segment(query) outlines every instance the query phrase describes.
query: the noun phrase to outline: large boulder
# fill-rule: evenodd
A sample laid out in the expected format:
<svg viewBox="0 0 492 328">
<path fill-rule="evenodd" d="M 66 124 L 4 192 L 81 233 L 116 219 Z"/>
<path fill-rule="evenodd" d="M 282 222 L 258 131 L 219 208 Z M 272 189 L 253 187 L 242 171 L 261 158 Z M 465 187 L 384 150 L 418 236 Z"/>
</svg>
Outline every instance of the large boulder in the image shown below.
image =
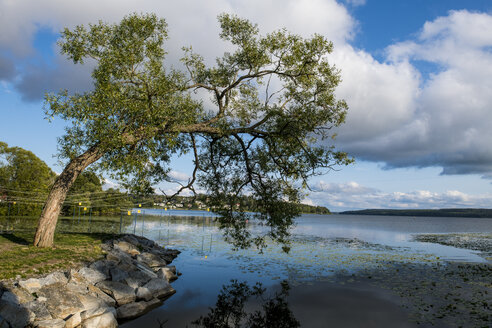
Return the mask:
<svg viewBox="0 0 492 328">
<path fill-rule="evenodd" d="M 78 294 L 67 289 L 59 283 L 54 284 L 48 285 L 41 288 L 37 293 L 40 298 L 42 297 L 47 300 L 45 303 L 46 307 L 54 319 L 59 318 L 63 319 L 70 315 L 74 313 L 79 312 L 85 308 L 79 298 Z"/>
<path fill-rule="evenodd" d="M 24 304 L 25 307 L 33 313 L 34 313 L 36 321 L 37 320 L 49 320 L 53 319 L 53 318 L 47 308 L 45 303 L 37 300 L 36 301 L 32 301 Z"/>
<path fill-rule="evenodd" d="M 0 300 L 0 318 L 5 321 L 9 324 L 11 328 L 23 328 L 27 326 L 31 322 L 34 320 L 34 314 L 30 311 L 24 307 L 14 303 L 4 300 Z"/>
<path fill-rule="evenodd" d="M 168 267 L 162 267 L 158 269 L 157 274 L 158 278 L 165 279 L 169 282 L 171 282 L 179 278 L 177 276 L 175 273 L 175 268 L 174 271 L 170 268 Z"/>
<path fill-rule="evenodd" d="M 99 282 L 107 279 L 107 275 L 104 273 L 95 269 L 87 267 L 82 267 L 77 273 L 82 277 L 92 284 L 96 284 Z"/>
<path fill-rule="evenodd" d="M 110 308 L 106 308 L 104 309 L 95 309 L 91 311 L 82 312 L 81 315 L 82 323 L 80 327 L 83 328 L 116 328 L 118 325 L 115 315 L 114 309 Z"/>
<path fill-rule="evenodd" d="M 116 300 L 118 306 L 120 306 L 129 303 L 134 302 L 136 297 L 135 293 L 135 289 L 125 284 L 119 282 L 109 281 L 103 281 L 96 284 L 96 286 Z"/>
<path fill-rule="evenodd" d="M 132 303 L 127 304 L 117 308 L 117 318 L 121 320 L 127 320 L 136 318 L 144 314 L 157 306 L 161 303 L 159 300 L 154 298 L 149 301 L 143 301 Z"/>
<path fill-rule="evenodd" d="M 148 283 L 143 286 L 144 287 L 148 289 L 150 291 L 154 297 L 162 299 L 168 297 L 172 295 L 176 292 L 166 280 L 160 279 L 151 279 Z"/>
<path fill-rule="evenodd" d="M 141 253 L 141 254 L 136 256 L 137 261 L 145 264 L 149 266 L 150 267 L 161 267 L 165 266 L 173 260 L 169 261 L 161 256 L 152 253 L 146 252 Z"/>
<path fill-rule="evenodd" d="M 50 319 L 48 320 L 36 321 L 34 325 L 35 328 L 65 328 L 65 321 L 61 319 Z"/>
</svg>

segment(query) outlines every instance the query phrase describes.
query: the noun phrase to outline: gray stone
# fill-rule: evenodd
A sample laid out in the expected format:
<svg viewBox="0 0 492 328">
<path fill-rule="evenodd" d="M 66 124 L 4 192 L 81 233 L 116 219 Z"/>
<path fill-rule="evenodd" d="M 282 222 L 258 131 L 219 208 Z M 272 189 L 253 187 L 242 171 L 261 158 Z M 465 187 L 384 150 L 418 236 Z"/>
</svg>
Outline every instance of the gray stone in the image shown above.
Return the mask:
<svg viewBox="0 0 492 328">
<path fill-rule="evenodd" d="M 1 316 L 0 317 L 0 328 L 10 328 L 10 326 L 8 322 Z"/>
<path fill-rule="evenodd" d="M 24 304 L 24 306 L 31 311 L 35 315 L 35 319 L 40 321 L 53 319 L 44 302 L 42 302 L 38 300 L 34 301 L 32 301 Z"/>
<path fill-rule="evenodd" d="M 101 281 L 107 279 L 107 275 L 103 273 L 94 269 L 86 267 L 82 267 L 78 272 L 78 274 L 82 276 L 85 279 L 92 284 L 96 284 Z"/>
<path fill-rule="evenodd" d="M 65 284 L 68 282 L 68 278 L 66 276 L 63 272 L 57 271 L 59 272 L 56 272 L 52 273 L 41 279 L 42 285 L 50 285 L 56 283 Z"/>
<path fill-rule="evenodd" d="M 0 317 L 1 317 L 10 324 L 10 327 L 15 328 L 23 328 L 27 326 L 34 318 L 34 314 L 27 309 L 23 307 L 8 301 L 0 300 Z"/>
<path fill-rule="evenodd" d="M 129 277 L 128 273 L 118 267 L 117 267 L 110 269 L 111 280 L 114 281 L 122 281 Z"/>
<path fill-rule="evenodd" d="M 134 302 L 136 297 L 135 293 L 135 289 L 125 284 L 119 282 L 107 281 L 103 281 L 96 284 L 96 287 L 100 288 L 104 292 L 114 298 L 119 306 L 129 303 Z"/>
<path fill-rule="evenodd" d="M 67 289 L 68 290 L 78 294 L 82 294 L 83 295 L 88 293 L 88 290 L 87 285 L 82 284 L 73 282 L 70 282 L 65 286 Z"/>
<path fill-rule="evenodd" d="M 116 314 L 115 309 L 110 307 L 105 307 L 98 306 L 91 308 L 81 312 L 80 315 L 82 321 L 84 321 L 94 317 L 97 317 L 101 315 L 107 313 L 111 313 L 114 317 Z"/>
<path fill-rule="evenodd" d="M 65 321 L 65 328 L 74 328 L 79 327 L 82 321 L 81 319 L 80 312 L 77 312 L 68 317 Z"/>
<path fill-rule="evenodd" d="M 71 291 L 65 288 L 59 283 L 49 285 L 45 286 L 38 291 L 38 295 L 47 299 L 46 306 L 53 318 L 59 318 L 63 319 L 70 315 L 74 313 L 79 312 L 85 308 L 79 299 L 78 294 Z"/>
<path fill-rule="evenodd" d="M 151 279 L 148 283 L 143 286 L 149 290 L 155 298 L 164 298 L 169 296 L 175 293 L 176 292 L 166 280 L 160 279 Z"/>
<path fill-rule="evenodd" d="M 5 291 L 2 296 L 1 299 L 2 300 L 10 302 L 16 304 L 20 304 L 19 298 L 13 293 L 9 291 Z"/>
<path fill-rule="evenodd" d="M 118 327 L 118 324 L 116 319 L 112 312 L 107 312 L 97 317 L 93 317 L 82 322 L 81 327 L 82 328 L 114 328 Z"/>
<path fill-rule="evenodd" d="M 100 260 L 93 263 L 89 266 L 90 268 L 95 270 L 106 275 L 108 278 L 109 276 L 109 269 L 115 265 L 111 263 L 111 264 L 104 260 Z"/>
<path fill-rule="evenodd" d="M 115 307 L 116 305 L 116 301 L 110 296 L 97 287 L 95 286 L 89 285 L 88 287 L 89 291 L 89 294 L 98 298 L 105 302 L 107 306 L 111 307 Z"/>
<path fill-rule="evenodd" d="M 35 293 L 42 287 L 42 283 L 40 279 L 32 278 L 29 279 L 21 281 L 19 281 L 19 286 L 23 288 L 29 292 L 30 294 Z"/>
<path fill-rule="evenodd" d="M 158 278 L 165 279 L 169 282 L 171 282 L 179 278 L 173 273 L 171 269 L 167 267 L 161 267 L 157 272 L 157 274 Z"/>
<path fill-rule="evenodd" d="M 106 260 L 113 262 L 116 264 L 124 263 L 131 264 L 132 262 L 132 257 L 128 254 L 122 251 L 116 249 L 112 249 L 106 256 Z"/>
<path fill-rule="evenodd" d="M 83 305 L 84 309 L 85 310 L 86 310 L 98 307 L 101 308 L 101 307 L 105 308 L 108 307 L 105 301 L 95 296 L 87 295 L 79 295 L 79 299 Z"/>
<path fill-rule="evenodd" d="M 132 303 L 127 304 L 122 306 L 117 309 L 117 318 L 122 320 L 126 320 L 133 319 L 142 315 L 149 311 L 161 303 L 157 299 L 156 303 L 155 299 L 149 302 L 143 301 Z"/>
<path fill-rule="evenodd" d="M 137 248 L 135 245 L 123 240 L 119 241 L 115 241 L 114 243 L 114 246 L 115 248 L 128 253 L 133 250 L 137 250 Z"/>
<path fill-rule="evenodd" d="M 153 297 L 153 296 L 149 289 L 144 287 L 139 287 L 136 292 L 136 296 L 137 300 L 142 300 L 148 301 L 152 299 Z"/>
<path fill-rule="evenodd" d="M 177 273 L 176 268 L 173 264 L 172 266 L 167 266 L 167 267 L 171 272 L 175 274 Z"/>
<path fill-rule="evenodd" d="M 35 299 L 33 295 L 34 294 L 32 294 L 21 288 L 11 288 L 10 291 L 5 291 L 4 295 L 6 295 L 6 297 L 10 297 L 12 296 L 7 293 L 11 293 L 14 294 L 17 299 L 18 303 L 22 303 L 21 304 L 29 302 Z"/>
<path fill-rule="evenodd" d="M 166 266 L 169 262 L 165 259 L 164 259 L 160 256 L 152 253 L 146 252 L 144 252 L 139 255 L 136 256 L 137 261 L 144 263 L 150 267 L 161 267 Z"/>
<path fill-rule="evenodd" d="M 52 319 L 48 320 L 44 320 L 35 322 L 34 327 L 39 328 L 65 328 L 65 321 L 61 319 Z"/>
<path fill-rule="evenodd" d="M 129 277 L 125 279 L 125 282 L 130 286 L 134 288 L 138 288 L 138 287 L 142 286 L 153 278 L 157 278 L 157 275 L 150 271 L 153 274 L 151 275 L 147 272 L 146 272 L 139 270 L 137 271 L 133 271 L 129 272 Z"/>
<path fill-rule="evenodd" d="M 144 264 L 138 262 L 134 262 L 135 266 L 138 270 L 147 275 L 151 278 L 157 278 L 157 275 L 148 267 Z"/>
</svg>

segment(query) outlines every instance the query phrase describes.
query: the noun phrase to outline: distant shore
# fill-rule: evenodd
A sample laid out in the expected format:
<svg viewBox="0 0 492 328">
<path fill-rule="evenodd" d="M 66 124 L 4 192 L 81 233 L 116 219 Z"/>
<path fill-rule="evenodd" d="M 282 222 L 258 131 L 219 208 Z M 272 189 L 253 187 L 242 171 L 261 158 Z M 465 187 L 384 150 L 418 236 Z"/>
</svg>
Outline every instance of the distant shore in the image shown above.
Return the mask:
<svg viewBox="0 0 492 328">
<path fill-rule="evenodd" d="M 406 209 L 402 210 L 398 209 L 367 209 L 363 210 L 347 211 L 340 212 L 337 214 L 350 215 L 371 215 L 394 216 L 403 216 L 436 217 L 458 217 L 481 218 L 492 218 L 492 209 L 470 208 L 461 209 L 455 208 L 450 209 Z"/>
</svg>

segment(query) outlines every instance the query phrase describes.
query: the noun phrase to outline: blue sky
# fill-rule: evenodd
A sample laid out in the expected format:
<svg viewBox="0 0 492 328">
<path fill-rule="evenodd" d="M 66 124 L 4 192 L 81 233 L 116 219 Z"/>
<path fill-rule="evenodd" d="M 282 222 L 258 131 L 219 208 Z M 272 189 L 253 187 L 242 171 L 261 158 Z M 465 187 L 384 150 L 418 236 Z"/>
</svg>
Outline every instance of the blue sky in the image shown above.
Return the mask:
<svg viewBox="0 0 492 328">
<path fill-rule="evenodd" d="M 65 123 L 58 119 L 51 123 L 44 119 L 42 98 L 44 93 L 66 88 L 73 91 L 83 91 L 90 88 L 90 68 L 75 66 L 59 55 L 56 46 L 59 29 L 100 20 L 115 22 L 130 12 L 154 12 L 168 20 L 170 33 L 168 60 L 178 62 L 181 46 L 191 45 L 210 62 L 225 49 L 218 37 L 218 27 L 215 17 L 222 12 L 235 13 L 258 23 L 260 30 L 265 32 L 284 27 L 293 32 L 306 36 L 319 32 L 335 42 L 335 50 L 330 59 L 342 70 L 343 81 L 336 94 L 346 100 L 350 108 L 346 124 L 339 129 L 336 145 L 356 158 L 355 164 L 313 179 L 311 193 L 305 198 L 307 203 L 327 206 L 333 210 L 368 208 L 384 208 L 492 207 L 492 36 L 492 2 L 484 0 L 411 0 L 405 1 L 347 0 L 343 1 L 325 0 L 249 1 L 227 0 L 195 1 L 101 1 L 89 0 L 84 2 L 47 0 L 43 1 L 0 1 L 0 140 L 32 151 L 59 173 L 62 169 L 55 158 L 57 137 L 62 136 Z M 174 176 L 183 180 L 191 171 L 190 157 L 175 159 Z M 165 189 L 173 189 L 171 185 L 161 185 Z"/>
</svg>

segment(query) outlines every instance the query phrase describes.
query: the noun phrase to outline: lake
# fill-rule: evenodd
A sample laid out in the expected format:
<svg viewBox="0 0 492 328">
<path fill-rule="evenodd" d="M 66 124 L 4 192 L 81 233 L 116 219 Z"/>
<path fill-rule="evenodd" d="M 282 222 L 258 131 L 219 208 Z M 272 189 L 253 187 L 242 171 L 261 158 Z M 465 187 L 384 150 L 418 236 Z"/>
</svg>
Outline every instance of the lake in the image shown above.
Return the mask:
<svg viewBox="0 0 492 328">
<path fill-rule="evenodd" d="M 475 251 L 440 245 L 413 241 L 413 235 L 425 233 L 492 233 L 492 219 L 475 218 L 405 217 L 343 215 L 304 215 L 297 219 L 293 229 L 291 250 L 289 254 L 283 253 L 279 245 L 270 244 L 262 255 L 255 249 L 234 251 L 222 240 L 220 232 L 213 220 L 213 214 L 203 211 L 166 211 L 144 208 L 133 223 L 126 226 L 127 232 L 135 233 L 157 241 L 164 246 L 183 251 L 173 263 L 182 274 L 178 280 L 172 283 L 177 292 L 160 307 L 141 317 L 122 325 L 126 327 L 185 327 L 201 316 L 211 315 L 210 308 L 217 305 L 219 293 L 233 295 L 241 288 L 241 293 L 259 282 L 266 290 L 262 297 L 251 296 L 249 301 L 244 304 L 245 313 L 258 311 L 267 308 L 262 300 L 267 296 L 275 300 L 275 304 L 292 315 L 304 327 L 344 326 L 349 327 L 415 327 L 416 323 L 408 320 L 411 313 L 404 309 L 398 295 L 372 284 L 373 276 L 389 267 L 416 265 L 424 269 L 436 264 L 453 262 L 482 263 L 488 262 Z M 250 230 L 261 231 L 264 227 L 251 223 Z M 282 281 L 287 281 L 289 288 L 287 292 L 282 289 Z"/>
</svg>

